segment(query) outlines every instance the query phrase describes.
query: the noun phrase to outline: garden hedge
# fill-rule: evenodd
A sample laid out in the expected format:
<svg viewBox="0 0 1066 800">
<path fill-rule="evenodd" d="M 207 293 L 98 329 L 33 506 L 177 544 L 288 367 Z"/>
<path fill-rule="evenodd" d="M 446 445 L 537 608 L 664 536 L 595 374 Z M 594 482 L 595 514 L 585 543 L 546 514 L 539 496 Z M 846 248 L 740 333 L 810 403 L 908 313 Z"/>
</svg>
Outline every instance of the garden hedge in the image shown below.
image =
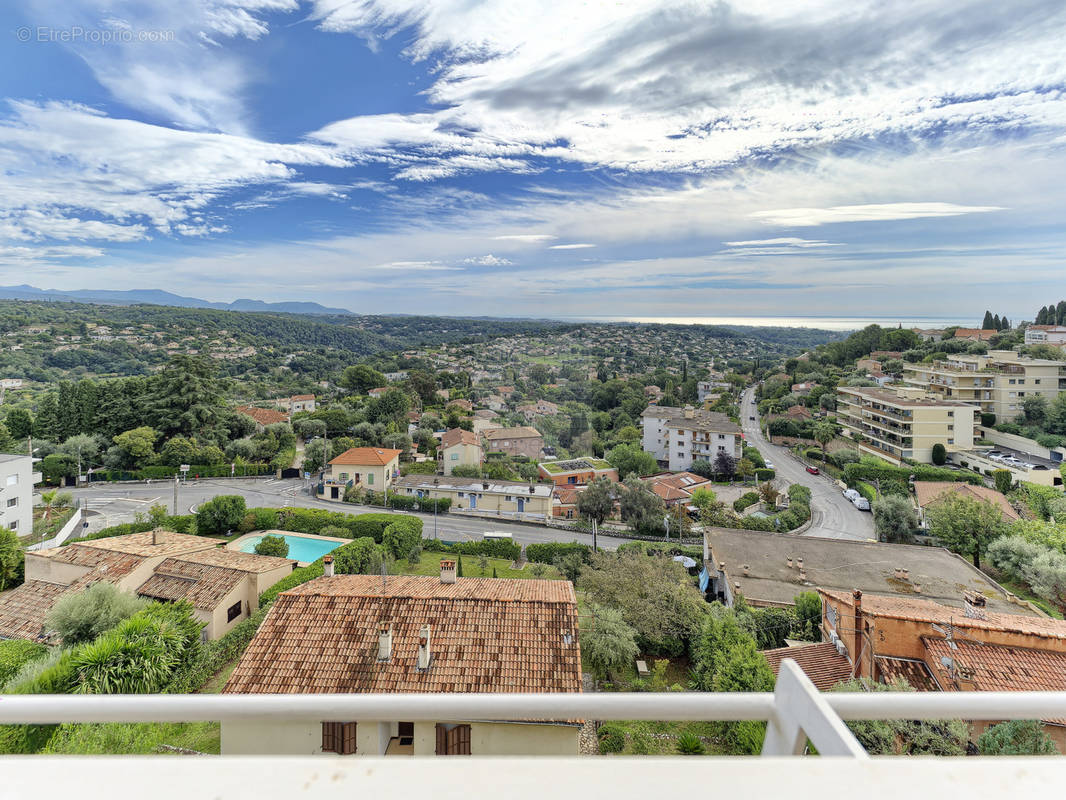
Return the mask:
<svg viewBox="0 0 1066 800">
<path fill-rule="evenodd" d="M 732 503 L 734 510 L 740 513 L 750 506 L 760 502 L 761 498 L 757 492 L 752 491 L 744 493 L 744 494 Z"/>
<path fill-rule="evenodd" d="M 754 471 L 754 474 L 757 480 L 764 481 L 772 480 L 776 477 L 776 473 L 774 469 L 761 468 Z"/>
<path fill-rule="evenodd" d="M 424 539 L 421 543 L 424 551 L 431 552 L 473 555 L 484 555 L 488 557 L 502 558 L 517 561 L 521 555 L 521 546 L 510 541 L 502 540 L 460 541 L 462 542 L 448 543 L 433 539 Z"/>
<path fill-rule="evenodd" d="M 135 481 L 151 479 L 155 480 L 172 478 L 180 474 L 179 468 L 174 466 L 152 465 L 133 470 L 122 470 L 104 469 L 94 470 L 91 477 L 93 482 Z M 201 477 L 208 478 L 231 477 L 231 463 L 213 465 L 191 465 L 187 474 L 189 478 Z M 273 474 L 275 470 L 270 464 L 258 464 L 238 465 L 233 473 L 237 476 L 256 476 Z"/>
<path fill-rule="evenodd" d="M 877 491 L 874 486 L 866 482 L 860 481 L 853 488 L 872 504 L 878 500 Z"/>
<path fill-rule="evenodd" d="M 916 481 L 958 481 L 979 485 L 983 483 L 981 476 L 965 470 L 953 470 L 918 464 L 902 466 L 894 466 L 887 463 L 875 463 L 871 461 L 862 461 L 849 464 L 843 469 L 843 479 L 849 487 L 856 488 L 859 481 L 892 480 L 900 480 L 907 482 L 912 474 Z"/>
<path fill-rule="evenodd" d="M 548 542 L 526 545 L 526 561 L 550 564 L 554 562 L 555 558 L 573 552 L 580 554 L 583 560 L 587 563 L 591 557 L 592 548 L 588 545 L 575 542 L 566 543 L 562 542 Z"/>
</svg>

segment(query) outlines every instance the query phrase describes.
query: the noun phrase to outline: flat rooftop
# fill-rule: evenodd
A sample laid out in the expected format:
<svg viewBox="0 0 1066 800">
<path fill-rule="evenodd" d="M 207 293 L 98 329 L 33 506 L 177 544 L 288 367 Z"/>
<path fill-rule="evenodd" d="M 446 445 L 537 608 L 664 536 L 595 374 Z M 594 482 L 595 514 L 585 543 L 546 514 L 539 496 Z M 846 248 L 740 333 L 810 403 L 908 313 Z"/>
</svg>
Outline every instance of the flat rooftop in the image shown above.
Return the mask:
<svg viewBox="0 0 1066 800">
<path fill-rule="evenodd" d="M 907 398 L 890 391 L 865 387 L 839 387 L 837 392 L 853 393 L 869 399 L 891 405 L 902 407 L 939 407 L 976 409 L 973 404 L 961 400 L 957 401 L 952 401 L 929 398 Z"/>
</svg>

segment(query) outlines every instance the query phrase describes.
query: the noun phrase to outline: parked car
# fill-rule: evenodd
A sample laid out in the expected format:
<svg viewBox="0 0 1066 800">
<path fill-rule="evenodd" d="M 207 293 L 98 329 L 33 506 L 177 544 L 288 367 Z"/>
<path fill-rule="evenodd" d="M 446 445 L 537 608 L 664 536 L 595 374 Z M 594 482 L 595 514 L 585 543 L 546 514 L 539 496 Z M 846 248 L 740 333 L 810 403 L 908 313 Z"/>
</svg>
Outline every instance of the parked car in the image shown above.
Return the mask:
<svg viewBox="0 0 1066 800">
<path fill-rule="evenodd" d="M 765 468 L 768 469 L 775 469 L 775 467 L 773 463 L 767 460 L 766 462 L 765 460 Z"/>
<path fill-rule="evenodd" d="M 869 501 L 865 497 L 859 496 L 852 500 L 855 507 L 861 511 L 871 511 L 871 506 Z"/>
<path fill-rule="evenodd" d="M 854 503 L 856 499 L 862 498 L 862 496 L 857 490 L 849 488 L 843 491 L 843 496 Z"/>
<path fill-rule="evenodd" d="M 754 415 L 750 415 L 752 416 L 749 416 L 749 420 L 754 421 L 756 420 L 756 417 Z"/>
<path fill-rule="evenodd" d="M 805 470 L 810 474 L 815 475 L 819 475 L 820 471 L 817 467 L 808 465 Z"/>
</svg>

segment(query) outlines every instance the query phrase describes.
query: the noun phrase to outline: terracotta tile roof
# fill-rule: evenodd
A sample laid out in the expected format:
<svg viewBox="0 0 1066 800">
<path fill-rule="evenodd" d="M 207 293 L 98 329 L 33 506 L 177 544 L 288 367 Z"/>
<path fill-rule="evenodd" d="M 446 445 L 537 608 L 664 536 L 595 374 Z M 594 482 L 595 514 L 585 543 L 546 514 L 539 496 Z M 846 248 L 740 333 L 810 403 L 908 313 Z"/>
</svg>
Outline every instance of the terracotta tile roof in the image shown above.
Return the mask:
<svg viewBox="0 0 1066 800">
<path fill-rule="evenodd" d="M 991 338 L 1000 332 L 992 329 L 979 329 L 957 328 L 954 334 L 955 338 L 977 338 L 982 340 L 986 340 Z"/>
<path fill-rule="evenodd" d="M 291 397 L 291 400 L 299 401 L 314 400 L 316 396 L 313 394 L 305 394 L 301 395 L 295 395 Z"/>
<path fill-rule="evenodd" d="M 459 444 L 477 446 L 481 442 L 475 433 L 459 428 L 455 428 L 447 431 L 441 436 L 441 446 L 445 448 L 452 447 Z"/>
<path fill-rule="evenodd" d="M 827 691 L 840 682 L 849 680 L 852 676 L 852 666 L 846 657 L 838 653 L 834 644 L 830 642 L 822 642 L 794 647 L 785 647 L 762 651 L 776 676 L 779 672 L 782 660 L 787 658 L 795 660 L 797 664 L 820 691 Z"/>
<path fill-rule="evenodd" d="M 77 547 L 86 547 L 146 557 L 161 556 L 167 557 L 183 555 L 194 552 L 215 549 L 220 544 L 217 540 L 162 530 L 158 530 L 92 540 L 78 543 Z M 56 548 L 51 551 L 38 551 L 41 555 L 49 552 L 62 551 L 67 548 Z M 159 544 L 153 544 L 153 535 L 158 535 Z"/>
<path fill-rule="evenodd" d="M 978 486 L 960 482 L 936 481 L 917 481 L 913 484 L 918 505 L 924 508 L 951 493 L 957 494 L 977 500 L 992 502 L 999 507 L 1006 521 L 1018 521 L 1021 517 L 1011 506 L 1003 494 L 993 489 L 983 486 Z"/>
<path fill-rule="evenodd" d="M 878 668 L 881 680 L 886 683 L 891 683 L 900 679 L 905 680 L 907 684 L 917 691 L 939 691 L 940 687 L 924 662 L 915 659 L 875 656 L 875 661 Z"/>
<path fill-rule="evenodd" d="M 492 440 L 497 439 L 512 439 L 541 437 L 541 433 L 535 429 L 527 426 L 509 428 L 499 428 L 488 431 L 484 434 L 485 438 Z"/>
<path fill-rule="evenodd" d="M 162 562 L 148 579 L 136 590 L 137 594 L 145 597 L 169 601 L 186 600 L 196 608 L 209 611 L 215 609 L 234 588 L 247 578 L 247 573 L 237 570 L 179 560 L 171 558 Z"/>
<path fill-rule="evenodd" d="M 928 623 L 950 623 L 956 627 L 963 627 L 977 630 L 1004 631 L 1066 642 L 1066 621 L 1049 618 L 991 611 L 986 611 L 983 619 L 967 617 L 961 609 L 926 600 L 914 599 L 907 597 L 864 594 L 862 598 L 862 611 L 872 615 Z M 828 597 L 851 604 L 851 593 L 820 589 Z"/>
<path fill-rule="evenodd" d="M 289 422 L 289 415 L 278 410 L 261 408 L 250 406 L 239 406 L 234 409 L 239 413 L 250 417 L 260 424 L 264 426 L 281 422 Z"/>
<path fill-rule="evenodd" d="M 396 449 L 377 448 L 369 447 L 358 447 L 349 449 L 330 461 L 330 465 L 385 466 L 400 455 L 403 451 Z"/>
<path fill-rule="evenodd" d="M 246 553 L 225 548 L 216 548 L 211 550 L 205 550 L 178 557 L 180 561 L 210 566 L 215 566 L 255 574 L 269 572 L 279 568 L 291 566 L 295 559 L 261 555 L 253 553 Z"/>
<path fill-rule="evenodd" d="M 556 487 L 553 493 L 554 497 L 563 505 L 575 505 L 584 487 L 564 487 Z"/>
<path fill-rule="evenodd" d="M 940 658 L 951 658 L 957 666 L 973 671 L 972 678 L 977 691 L 1066 691 L 1066 653 L 1046 651 L 1000 645 L 975 644 L 956 638 L 956 649 L 952 649 L 945 639 L 922 637 L 941 686 L 950 691 L 958 689 Z"/>
<path fill-rule="evenodd" d="M 226 693 L 423 692 L 580 692 L 582 678 L 575 595 L 571 583 L 563 581 L 458 578 L 455 584 L 442 584 L 437 577 L 390 576 L 383 596 L 380 576 L 343 575 L 319 578 L 280 595 L 224 688 Z M 415 667 L 421 625 L 430 624 L 431 667 L 423 672 Z M 378 663 L 378 625 L 390 621 L 393 629 L 392 659 Z"/>
</svg>

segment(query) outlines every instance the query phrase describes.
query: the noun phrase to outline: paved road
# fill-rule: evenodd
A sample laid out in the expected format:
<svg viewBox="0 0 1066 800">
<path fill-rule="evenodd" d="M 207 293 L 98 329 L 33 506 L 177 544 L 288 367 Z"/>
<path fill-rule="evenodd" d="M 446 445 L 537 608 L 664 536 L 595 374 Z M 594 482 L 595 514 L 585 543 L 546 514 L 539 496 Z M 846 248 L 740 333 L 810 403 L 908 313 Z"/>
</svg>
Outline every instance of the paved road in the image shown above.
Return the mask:
<svg viewBox="0 0 1066 800">
<path fill-rule="evenodd" d="M 180 486 L 178 504 L 180 513 L 188 513 L 201 503 L 221 494 L 237 494 L 244 497 L 249 507 L 273 507 L 294 506 L 326 509 L 348 513 L 382 512 L 382 509 L 325 501 L 310 496 L 302 480 L 245 479 L 241 480 L 211 479 L 191 482 Z M 173 483 L 169 481 L 155 481 L 150 484 L 106 484 L 71 490 L 76 498 L 82 499 L 89 511 L 89 531 L 132 520 L 137 512 L 146 513 L 153 504 L 162 504 L 173 510 Z M 480 539 L 485 530 L 510 530 L 514 541 L 521 544 L 557 541 L 577 541 L 592 545 L 591 535 L 522 524 L 491 518 L 471 518 L 450 514 L 440 514 L 434 523 L 434 515 L 411 512 L 392 512 L 414 514 L 423 519 L 423 530 L 425 538 L 435 537 L 451 541 Z M 599 547 L 612 550 L 628 540 L 601 535 L 596 538 Z"/>
<path fill-rule="evenodd" d="M 753 387 L 744 392 L 741 405 L 741 417 L 746 439 L 761 452 L 766 459 L 774 464 L 777 474 L 790 482 L 808 486 L 812 492 L 812 526 L 802 535 L 815 537 L 860 540 L 876 538 L 871 513 L 858 511 L 851 502 L 844 498 L 833 480 L 823 475 L 818 476 L 807 473 L 804 466 L 785 448 L 770 444 L 759 428 Z"/>
</svg>

